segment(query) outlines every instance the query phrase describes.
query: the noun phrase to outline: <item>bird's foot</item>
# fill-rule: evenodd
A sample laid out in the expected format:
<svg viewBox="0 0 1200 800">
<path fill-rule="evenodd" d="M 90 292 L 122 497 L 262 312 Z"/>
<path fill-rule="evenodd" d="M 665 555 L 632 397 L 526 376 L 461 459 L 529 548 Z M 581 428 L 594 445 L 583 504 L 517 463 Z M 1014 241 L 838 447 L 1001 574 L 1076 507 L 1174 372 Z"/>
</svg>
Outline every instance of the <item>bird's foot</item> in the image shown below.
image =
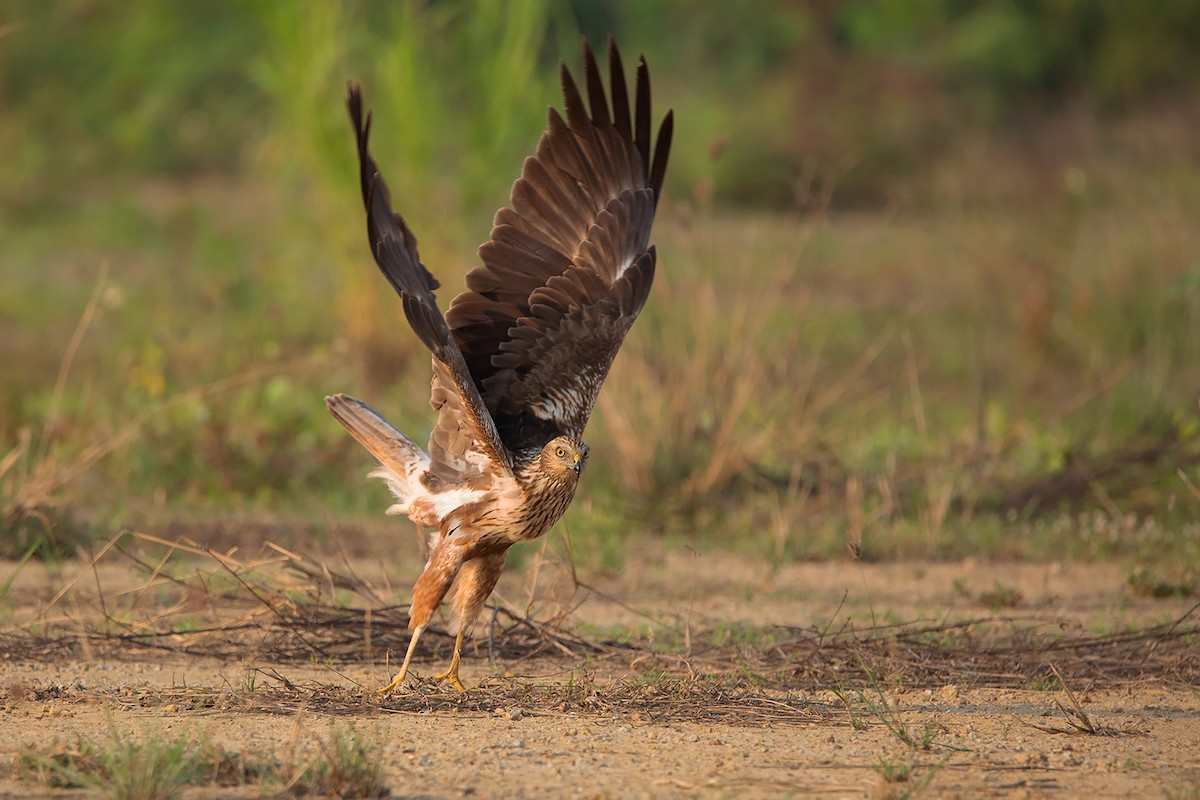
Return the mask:
<svg viewBox="0 0 1200 800">
<path fill-rule="evenodd" d="M 381 694 L 388 694 L 397 690 L 402 684 L 406 677 L 407 669 L 404 669 L 397 673 L 389 684 L 377 690 Z"/>
<path fill-rule="evenodd" d="M 451 663 L 450 667 L 444 672 L 438 675 L 433 678 L 434 682 L 439 684 L 444 681 L 448 683 L 461 693 L 465 693 L 466 689 L 459 678 L 458 673 L 458 659 L 454 658 Z"/>
</svg>

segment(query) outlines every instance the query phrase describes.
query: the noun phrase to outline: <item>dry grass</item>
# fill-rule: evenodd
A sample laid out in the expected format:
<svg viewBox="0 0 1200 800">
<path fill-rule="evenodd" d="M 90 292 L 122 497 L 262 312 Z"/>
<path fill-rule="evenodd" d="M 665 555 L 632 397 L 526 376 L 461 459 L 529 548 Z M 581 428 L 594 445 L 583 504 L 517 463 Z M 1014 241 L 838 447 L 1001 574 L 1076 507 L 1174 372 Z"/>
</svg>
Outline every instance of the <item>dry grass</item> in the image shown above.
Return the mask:
<svg viewBox="0 0 1200 800">
<path fill-rule="evenodd" d="M 21 427 L 14 445 L 0 456 L 0 554 L 12 558 L 24 552 L 26 557 L 37 551 L 48 557 L 67 556 L 91 539 L 84 518 L 89 490 L 94 491 L 96 473 L 103 473 L 105 460 L 146 438 L 146 427 L 174 409 L 261 382 L 280 373 L 299 373 L 313 369 L 321 360 L 309 357 L 255 367 L 166 395 L 160 385 L 152 402 L 135 407 L 117 408 L 112 418 L 95 427 L 78 425 L 65 403 L 75 361 L 92 328 L 104 311 L 111 288 L 107 261 L 100 268 L 91 293 L 61 358 L 46 412 L 37 427 Z M 85 403 L 89 399 L 91 380 L 82 389 Z M 90 480 L 92 487 L 81 485 Z"/>
<path fill-rule="evenodd" d="M 678 678 L 601 680 L 586 673 L 577 673 L 566 683 L 535 683 L 521 678 L 490 678 L 464 694 L 450 693 L 429 682 L 415 682 L 405 692 L 382 696 L 369 689 L 350 689 L 318 683 L 296 684 L 276 676 L 253 688 L 204 689 L 200 688 L 109 690 L 88 691 L 69 688 L 43 694 L 48 698 L 112 704 L 127 708 L 159 708 L 169 705 L 187 711 L 215 710 L 245 713 L 292 715 L 302 708 L 321 715 L 358 717 L 376 714 L 415 714 L 441 713 L 471 716 L 496 715 L 516 720 L 523 716 L 593 717 L 638 724 L 693 722 L 747 726 L 806 724 L 835 717 L 835 709 L 801 694 L 767 690 L 736 678 Z"/>
<path fill-rule="evenodd" d="M 770 96 L 773 113 L 730 120 L 730 104 L 670 76 L 677 54 L 668 47 L 652 60 L 662 107 L 680 101 L 681 135 L 654 235 L 661 259 L 655 292 L 617 362 L 589 433 L 595 456 L 580 500 L 602 510 L 575 534 L 603 544 L 636 525 L 638 532 L 685 529 L 777 559 L 829 557 L 851 548 L 868 558 L 1014 555 L 973 537 L 973 520 L 1083 509 L 1117 520 L 1134 513 L 1177 528 L 1197 518 L 1197 365 L 1197 173 L 1188 111 L 1148 106 L 1128 119 L 1096 117 L 1083 106 L 1031 114 L 1016 126 L 951 125 L 929 142 L 907 141 L 888 125 L 866 134 L 845 120 L 888 112 L 855 91 L 826 97 L 826 82 L 775 69 L 766 84 L 720 69 L 744 111 Z M 541 106 L 558 95 L 537 41 L 576 63 L 577 42 L 558 42 L 535 2 L 473 16 L 467 30 L 445 9 L 400 7 L 368 16 L 340 7 L 219 15 L 196 31 L 226 46 L 246 46 L 239 14 L 251 13 L 270 46 L 258 46 L 252 94 L 213 96 L 212 141 L 238 141 L 257 154 L 232 173 L 202 169 L 188 177 L 120 159 L 95 164 L 96 189 L 120 182 L 119 199 L 90 214 L 91 190 L 46 206 L 28 198 L 14 207 L 1 383 L 17 388 L 0 408 L 0 547 L 15 555 L 63 516 L 160 531 L 181 517 L 368 511 L 384 504 L 360 485 L 367 459 L 326 416 L 319 398 L 338 389 L 364 395 L 418 441 L 429 428 L 427 354 L 398 320 L 396 303 L 363 247 L 350 143 L 340 100 L 347 73 L 371 86 L 380 132 L 392 131 L 385 167 L 448 301 L 543 121 Z M 793 168 L 794 193 L 818 198 L 765 213 L 730 211 L 721 177 L 737 176 L 754 197 Z M 191 57 L 174 76 L 208 96 L 215 64 Z M 744 163 L 767 132 L 801 161 Z M 80 279 L 78 267 L 117 253 L 107 289 Z M 904 93 L 902 118 L 921 128 L 932 96 Z M 174 163 L 176 140 L 159 137 L 137 155 Z M 408 59 L 442 67 L 436 84 L 415 83 Z M 114 99 L 102 93 L 86 98 L 88 120 L 106 118 Z M 242 151 L 219 146 L 211 155 L 229 169 Z M 854 185 L 881 168 L 868 203 Z M 100 27 L 90 55 L 118 46 Z M 871 162 L 882 152 L 913 159 L 902 167 Z M 162 104 L 149 103 L 139 136 L 151 129 Z M 159 15 L 131 34 L 137 38 L 175 18 Z M 55 368 L 80 309 L 86 309 L 57 374 Z M 45 111 L 18 107 L 14 129 Z M 832 136 L 837 155 L 812 138 L 819 128 Z M 185 96 L 162 85 L 156 89 L 169 106 Z M 196 386 L 238 388 L 217 400 Z M 268 101 L 275 115 L 236 114 Z M 806 105 L 819 95 L 829 118 Z M 32 199 L 54 182 L 32 181 Z M 88 542 L 101 524 L 73 539 Z"/>
<path fill-rule="evenodd" d="M 1113 521 L 1149 518 L 1172 530 L 1187 524 L 1200 497 L 1191 486 L 1200 463 L 1194 399 L 1194 344 L 1180 321 L 1195 311 L 1193 237 L 1148 220 L 1162 235 L 1122 237 L 1111 219 L 1120 196 L 1081 209 L 1070 196 L 1049 196 L 1023 211 L 1003 214 L 971 209 L 925 216 L 801 218 L 730 216 L 688 210 L 663 220 L 656 234 L 664 258 L 652 299 L 614 366 L 589 435 L 606 446 L 594 448 L 603 501 L 657 528 L 698 528 L 709 538 L 783 559 L 853 550 L 871 558 L 988 554 L 985 542 L 971 537 L 977 517 L 1022 522 L 1093 509 Z M 1174 212 L 1190 202 L 1190 187 L 1163 200 Z M 1138 264 L 1154 264 L 1153 279 L 1138 279 Z M 1098 253 L 1091 237 L 1103 238 L 1111 249 Z M 835 531 L 835 536 L 812 537 L 813 528 Z"/>
<path fill-rule="evenodd" d="M 107 263 L 102 268 L 61 360 L 46 415 L 37 434 L 29 426 L 19 430 L 16 444 L 0 458 L 0 540 L 10 539 L 10 546 L 18 552 L 27 548 L 35 548 L 47 537 L 53 541 L 57 518 L 73 499 L 70 493 L 79 477 L 89 471 L 103 458 L 129 439 L 134 429 L 127 429 L 116 435 L 96 437 L 91 441 L 64 448 L 57 433 L 64 394 L 75 358 L 89 328 L 96 317 L 106 285 L 108 267 Z M 43 530 L 39 536 L 29 534 L 30 523 L 34 523 Z"/>
<path fill-rule="evenodd" d="M 851 549 L 867 558 L 1015 555 L 974 535 L 976 519 L 1025 521 L 1060 510 L 1099 510 L 1109 521 L 1150 517 L 1175 532 L 1194 518 L 1200 449 L 1193 412 L 1192 338 L 1166 323 L 1137 333 L 1106 326 L 1131 302 L 1141 325 L 1164 303 L 1185 320 L 1196 302 L 1185 281 L 1195 238 L 1170 229 L 1160 236 L 1115 238 L 1111 253 L 1096 254 L 1086 236 L 1109 220 L 1107 206 L 1066 232 L 1041 216 L 1070 216 L 1051 199 L 1047 208 L 1001 217 L 985 214 L 858 217 L 729 216 L 680 206 L 665 210 L 656 235 L 663 261 L 652 299 L 617 360 L 588 433 L 596 455 L 578 506 L 591 505 L 568 518 L 584 551 L 620 564 L 625 531 L 683 530 L 774 558 L 828 557 Z M 161 351 L 157 365 L 133 357 L 121 367 L 102 356 L 112 342 L 89 342 L 91 360 L 76 355 L 95 316 L 105 317 L 98 337 L 129 325 L 141 314 L 131 294 L 121 314 L 103 310 L 106 282 L 100 280 L 88 302 L 53 385 L 45 386 L 40 419 L 19 429 L 0 459 L 0 535 L 11 557 L 70 515 L 160 531 L 187 514 L 225 518 L 231 509 L 265 518 L 282 508 L 366 511 L 374 502 L 360 480 L 367 459 L 325 416 L 318 397 L 336 389 L 365 389 L 335 332 L 318 332 L 328 348 L 275 342 L 272 357 L 226 358 L 218 371 L 200 342 L 186 355 Z M 417 439 L 428 426 L 428 372 L 422 358 L 391 364 L 388 388 L 367 395 Z M 1083 551 L 1039 550 L 1029 537 L 1002 537 L 1017 556 L 1107 556 L 1108 551 Z M 335 322 L 335 313 L 297 301 L 289 315 Z M 1056 303 L 1025 309 L 1031 280 L 1064 282 L 1035 290 Z M 1137 264 L 1165 264 L 1152 281 L 1138 283 Z M 1070 261 L 1053 277 L 1038 266 L 1053 256 Z M 1188 197 L 1169 196 L 1162 202 L 1175 211 Z M 1012 271 L 1032 251 L 1038 263 Z M 1123 536 L 1112 549 L 1138 550 Z"/>
<path fill-rule="evenodd" d="M 1120 733 L 1117 729 L 1097 723 L 1087 712 L 1055 664 L 1049 664 L 1049 670 L 1066 696 L 1066 703 L 1056 697 L 1054 705 L 1066 721 L 1066 727 L 1053 724 L 1048 725 L 1029 723 L 1032 727 L 1045 732 L 1060 734 L 1074 733 L 1103 736 Z"/>
<path fill-rule="evenodd" d="M 145 535 L 116 536 L 45 604 L 33 611 L 9 612 L 13 622 L 0 631 L 0 653 L 11 659 L 58 659 L 68 652 L 91 657 L 136 658 L 165 653 L 241 660 L 249 665 L 244 688 L 209 692 L 199 702 L 293 705 L 300 702 L 398 711 L 453 710 L 489 713 L 513 707 L 601 714 L 642 713 L 664 720 L 680 714 L 802 714 L 809 704 L 793 692 L 800 686 L 1008 687 L 1038 688 L 1049 664 L 1076 679 L 1110 687 L 1137 684 L 1195 685 L 1200 678 L 1199 603 L 1173 622 L 1099 635 L 1064 627 L 1055 616 L 999 614 L 972 619 L 857 625 L 849 619 L 821 627 L 771 626 L 698 630 L 685 621 L 648 635 L 584 635 L 572 629 L 566 607 L 541 622 L 497 605 L 485 630 L 465 651 L 466 658 L 486 659 L 517 675 L 531 659 L 558 661 L 573 677 L 567 682 L 536 679 L 490 680 L 463 697 L 447 695 L 419 684 L 411 694 L 379 700 L 365 685 L 354 690 L 301 684 L 286 675 L 288 665 L 323 665 L 340 686 L 348 680 L 337 665 L 375 663 L 381 653 L 379 640 L 398 641 L 406 638 L 407 609 L 380 600 L 385 591 L 361 579 L 347 564 L 340 569 L 270 544 L 254 559 L 219 553 L 184 542 L 167 543 Z M 119 559 L 142 573 L 141 581 L 118 591 L 104 589 L 98 568 Z M 421 641 L 422 658 L 444 656 L 452 639 L 443 631 L 430 629 Z M 92 583 L 100 595 L 77 598 Z M 603 681 L 598 674 L 631 676 Z"/>
</svg>

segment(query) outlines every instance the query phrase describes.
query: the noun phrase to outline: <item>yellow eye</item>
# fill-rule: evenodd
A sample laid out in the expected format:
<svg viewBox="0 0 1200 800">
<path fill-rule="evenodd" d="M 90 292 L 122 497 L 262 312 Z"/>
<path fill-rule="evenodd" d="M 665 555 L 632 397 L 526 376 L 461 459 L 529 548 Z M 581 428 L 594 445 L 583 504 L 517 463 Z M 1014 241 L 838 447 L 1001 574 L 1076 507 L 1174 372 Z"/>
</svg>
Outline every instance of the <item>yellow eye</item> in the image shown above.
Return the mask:
<svg viewBox="0 0 1200 800">
<path fill-rule="evenodd" d="M 558 446 L 555 451 L 556 456 L 560 458 L 565 458 L 567 454 L 565 448 Z"/>
</svg>

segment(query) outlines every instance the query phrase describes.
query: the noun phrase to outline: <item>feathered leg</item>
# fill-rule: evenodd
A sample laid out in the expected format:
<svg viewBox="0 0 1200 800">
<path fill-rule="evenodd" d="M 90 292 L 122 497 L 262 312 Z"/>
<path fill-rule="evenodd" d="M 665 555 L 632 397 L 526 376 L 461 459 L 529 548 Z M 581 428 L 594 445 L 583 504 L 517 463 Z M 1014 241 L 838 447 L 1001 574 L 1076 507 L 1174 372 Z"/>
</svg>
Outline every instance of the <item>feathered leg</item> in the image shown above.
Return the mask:
<svg viewBox="0 0 1200 800">
<path fill-rule="evenodd" d="M 455 613 L 456 643 L 450 664 L 447 670 L 434 678 L 435 682 L 447 681 L 460 692 L 466 691 L 458 676 L 463 636 L 474 624 L 484 604 L 492 592 L 502 571 L 507 550 L 471 559 L 463 563 L 458 575 L 454 595 Z"/>
<path fill-rule="evenodd" d="M 388 685 L 379 690 L 382 694 L 398 689 L 405 679 L 417 642 L 463 565 L 464 548 L 453 541 L 443 538 L 433 549 L 428 563 L 414 586 L 410 610 L 409 629 L 412 634 L 405 658 L 399 671 Z"/>
</svg>

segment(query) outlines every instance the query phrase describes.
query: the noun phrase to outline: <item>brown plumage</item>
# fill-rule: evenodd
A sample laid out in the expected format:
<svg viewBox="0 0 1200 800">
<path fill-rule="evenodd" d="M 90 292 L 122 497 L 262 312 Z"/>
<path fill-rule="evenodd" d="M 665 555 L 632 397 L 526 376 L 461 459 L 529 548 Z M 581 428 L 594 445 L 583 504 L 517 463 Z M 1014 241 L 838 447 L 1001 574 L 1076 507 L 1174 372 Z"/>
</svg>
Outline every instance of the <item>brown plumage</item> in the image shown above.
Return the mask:
<svg viewBox="0 0 1200 800">
<path fill-rule="evenodd" d="M 649 237 L 665 171 L 673 127 L 672 112 L 665 115 L 652 148 L 649 74 L 643 58 L 637 70 L 633 113 L 618 50 L 609 42 L 610 105 L 593 52 L 584 44 L 585 102 L 565 65 L 561 68 L 565 117 L 551 108 L 547 129 L 512 189 L 511 206 L 496 213 L 491 239 L 479 248 L 482 265 L 466 274 L 467 290 L 453 299 L 444 317 L 433 296 L 438 282 L 420 261 L 414 235 L 391 206 L 388 190 L 369 151 L 370 113 L 364 114 L 360 88 L 350 85 L 347 102 L 356 135 L 369 241 L 378 266 L 399 295 L 410 326 L 433 355 L 432 408 L 438 413 L 427 453 L 368 406 L 343 394 L 325 398 L 331 413 L 382 465 L 370 475 L 384 479 L 398 501 L 387 510 L 432 529 L 430 559 L 414 587 L 409 626 L 413 634 L 401 670 L 383 691 L 393 690 L 403 682 L 419 637 L 453 583 L 455 648 L 449 668 L 437 677 L 463 689 L 457 674 L 463 637 L 494 588 L 510 545 L 541 536 L 562 516 L 572 500 L 589 451 L 581 436 L 615 354 L 648 296 L 657 258 Z"/>
</svg>

